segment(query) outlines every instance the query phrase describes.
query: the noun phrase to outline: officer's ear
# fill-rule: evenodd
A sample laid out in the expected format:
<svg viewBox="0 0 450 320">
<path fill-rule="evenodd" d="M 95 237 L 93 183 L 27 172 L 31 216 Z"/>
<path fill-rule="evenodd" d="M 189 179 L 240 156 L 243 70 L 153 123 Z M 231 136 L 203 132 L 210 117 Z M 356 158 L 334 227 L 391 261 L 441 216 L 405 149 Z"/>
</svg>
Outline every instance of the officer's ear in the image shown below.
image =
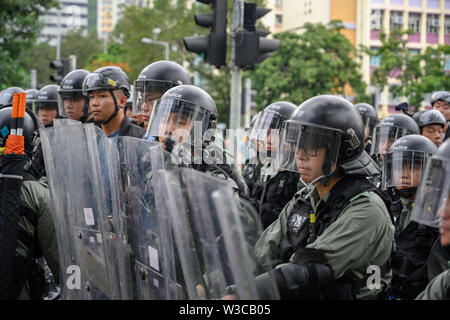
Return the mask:
<svg viewBox="0 0 450 320">
<path fill-rule="evenodd" d="M 117 102 L 119 106 L 123 107 L 125 106 L 128 99 L 127 98 L 123 90 L 124 89 L 119 89 L 121 90 L 115 90 L 114 92 Z"/>
</svg>

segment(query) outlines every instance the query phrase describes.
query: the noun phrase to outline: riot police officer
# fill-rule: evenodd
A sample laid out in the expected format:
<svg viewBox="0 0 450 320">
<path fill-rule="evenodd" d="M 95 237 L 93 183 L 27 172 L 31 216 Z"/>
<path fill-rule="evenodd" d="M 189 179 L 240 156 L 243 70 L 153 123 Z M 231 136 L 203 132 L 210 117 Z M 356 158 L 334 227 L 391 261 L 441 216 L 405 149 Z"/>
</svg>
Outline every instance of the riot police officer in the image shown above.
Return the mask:
<svg viewBox="0 0 450 320">
<path fill-rule="evenodd" d="M 90 122 L 92 118 L 89 113 L 89 98 L 83 95 L 82 87 L 84 79 L 89 73 L 89 71 L 80 69 L 69 72 L 63 79 L 58 90 L 58 99 L 59 115 L 74 120 L 80 121 L 83 123 Z"/>
<path fill-rule="evenodd" d="M 446 140 L 450 135 L 450 130 L 448 130 L 448 123 L 450 120 L 450 92 L 446 91 L 438 91 L 433 94 L 431 98 L 431 105 L 433 109 L 438 110 L 442 113 L 447 123 L 445 128 L 444 131 L 446 132 L 445 135 L 444 140 Z"/>
<path fill-rule="evenodd" d="M 186 165 L 202 172 L 207 172 L 224 177 L 229 180 L 242 198 L 248 199 L 249 195 L 248 188 L 240 172 L 227 163 L 225 151 L 219 148 L 213 143 L 215 139 L 214 135 L 218 116 L 216 104 L 209 94 L 201 88 L 191 85 L 179 85 L 165 92 L 154 108 L 146 133 L 146 139 L 160 142 L 166 151 L 170 152 L 177 157 L 180 165 Z"/>
<path fill-rule="evenodd" d="M 35 89 L 29 89 L 25 91 L 27 95 L 26 96 L 26 107 L 28 108 L 34 112 L 34 104 L 39 94 L 39 90 Z"/>
<path fill-rule="evenodd" d="M 442 113 L 437 110 L 428 110 L 423 113 L 419 116 L 417 121 L 419 126 L 421 135 L 425 136 L 434 142 L 437 147 L 439 147 L 443 141 L 444 135 L 444 129 L 446 125 L 446 121 Z"/>
<path fill-rule="evenodd" d="M 264 228 L 268 227 L 272 222 L 276 220 L 280 212 L 293 196 L 297 190 L 300 176 L 298 173 L 282 170 L 276 170 L 275 165 L 275 158 L 278 147 L 279 133 L 283 122 L 288 119 L 296 109 L 297 106 L 289 102 L 281 101 L 268 105 L 262 112 L 252 129 L 249 139 L 255 142 L 260 161 L 255 168 L 251 185 L 253 186 L 250 192 L 251 196 L 250 201 L 259 212 L 262 222 Z"/>
<path fill-rule="evenodd" d="M 114 66 L 106 66 L 96 70 L 85 77 L 83 83 L 83 94 L 89 98 L 89 107 L 95 122 L 100 126 L 107 136 L 117 141 L 119 136 L 130 136 L 140 138 L 144 135 L 144 130 L 138 126 L 131 123 L 130 119 L 124 114 L 124 107 L 130 94 L 130 82 L 128 76 L 121 68 Z"/>
<path fill-rule="evenodd" d="M 367 287 L 366 273 L 369 265 L 377 265 L 382 270 L 390 255 L 394 229 L 387 209 L 377 190 L 366 178 L 379 170 L 375 163 L 364 150 L 364 128 L 360 116 L 352 104 L 340 97 L 324 95 L 312 98 L 304 102 L 283 125 L 280 148 L 277 158 L 278 166 L 298 172 L 306 187 L 300 190 L 285 207 L 276 221 L 266 229 L 256 244 L 254 252 L 259 259 L 266 257 L 277 267 L 271 271 L 257 276 L 256 282 L 260 292 L 264 292 L 264 285 L 275 279 L 282 299 L 337 299 L 368 298 L 377 296 L 379 291 Z"/>
<path fill-rule="evenodd" d="M 449 199 L 450 193 L 450 143 L 447 139 L 438 149 L 430 159 L 425 171 L 418 190 L 415 205 L 412 211 L 411 220 L 439 230 L 440 234 L 439 244 L 445 250 L 449 251 L 450 241 L 450 203 Z M 434 266 L 437 261 L 429 259 L 428 268 L 439 268 L 443 270 L 441 273 L 431 279 L 425 290 L 418 295 L 416 299 L 421 300 L 450 300 L 450 277 L 449 260 L 448 253 L 442 262 L 442 266 Z"/>
<path fill-rule="evenodd" d="M 37 115 L 43 123 L 45 127 L 49 127 L 53 126 L 53 119 L 58 118 L 58 92 L 59 86 L 53 84 L 45 86 L 41 89 L 40 88 L 39 94 L 36 100 L 36 109 Z"/>
<path fill-rule="evenodd" d="M 375 108 L 369 104 L 365 103 L 359 103 L 354 106 L 360 114 L 364 124 L 365 132 L 365 148 L 366 152 L 370 153 L 371 146 L 373 137 L 373 132 L 378 122 L 377 112 Z"/>
<path fill-rule="evenodd" d="M 396 229 L 395 236 L 395 248 L 392 261 L 393 276 L 391 286 L 391 298 L 400 299 L 414 299 L 425 287 L 428 281 L 426 264 L 432 246 L 438 235 L 435 229 L 411 221 L 411 212 L 422 173 L 428 160 L 437 148 L 431 140 L 421 135 L 409 135 L 396 140 L 383 160 L 383 189 L 394 187 L 399 192 L 403 206 L 402 212 L 395 222 Z"/>
<path fill-rule="evenodd" d="M 155 101 L 161 97 L 165 92 L 173 87 L 184 84 L 191 84 L 190 76 L 186 70 L 180 65 L 174 62 L 162 60 L 153 63 L 144 68 L 134 83 L 133 102 L 133 113 L 136 115 L 142 115 L 142 119 L 144 123 L 144 129 L 147 129 L 150 118 Z"/>
<path fill-rule="evenodd" d="M 48 189 L 43 185 L 37 181 L 29 174 L 25 173 L 21 189 L 21 199 L 16 252 L 14 285 L 11 294 L 10 299 L 40 299 L 46 289 L 43 286 L 45 282 L 44 276 L 44 272 L 36 262 L 36 258 L 45 257 L 57 284 L 59 281 L 59 272 L 58 251 L 50 201 L 50 197 Z M 38 120 L 31 110 L 26 109 L 23 129 L 25 158 L 30 159 L 35 138 L 35 131 L 39 129 L 40 125 Z M 0 110 L 0 128 L 10 128 L 10 124 L 12 109 L 11 107 L 6 107 Z M 0 137 L 0 151 L 3 148 L 9 135 L 9 130 L 2 130 Z"/>
</svg>

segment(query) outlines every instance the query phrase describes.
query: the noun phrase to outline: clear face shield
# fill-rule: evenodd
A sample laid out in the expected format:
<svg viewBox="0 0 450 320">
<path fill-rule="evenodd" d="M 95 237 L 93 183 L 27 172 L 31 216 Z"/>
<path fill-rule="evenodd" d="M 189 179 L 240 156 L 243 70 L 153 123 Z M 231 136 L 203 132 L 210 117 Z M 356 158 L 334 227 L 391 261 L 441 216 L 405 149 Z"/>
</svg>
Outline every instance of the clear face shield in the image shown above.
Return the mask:
<svg viewBox="0 0 450 320">
<path fill-rule="evenodd" d="M 168 90 L 173 87 L 173 83 L 169 81 L 147 80 L 137 80 L 134 82 L 133 93 L 132 110 L 133 114 L 137 115 L 142 114 L 145 119 L 143 121 L 149 121 L 150 116 L 152 113 L 153 108 L 157 100 Z"/>
<path fill-rule="evenodd" d="M 412 133 L 411 131 L 404 128 L 392 126 L 377 126 L 374 131 L 374 137 L 372 143 L 371 150 L 371 154 L 379 155 L 382 157 L 389 152 L 389 150 L 393 143 L 398 139 L 402 137 Z"/>
<path fill-rule="evenodd" d="M 211 117 L 211 113 L 201 106 L 182 100 L 169 97 L 158 100 L 153 109 L 152 113 L 146 134 L 146 138 L 161 142 L 166 148 L 169 141 L 173 144 L 183 143 L 188 145 L 201 146 L 204 138 L 204 134 L 208 127 Z"/>
<path fill-rule="evenodd" d="M 80 91 L 66 92 L 58 92 L 58 105 L 59 115 L 69 118 L 72 120 L 79 120 L 82 116 L 87 115 L 88 111 L 88 98 L 83 95 L 81 89 Z"/>
<path fill-rule="evenodd" d="M 440 159 L 432 158 L 429 162 L 418 190 L 411 216 L 412 220 L 431 227 L 438 228 L 441 218 L 444 214 L 449 215 L 450 213 L 450 202 L 449 198 L 450 194 L 450 163 L 449 159 Z"/>
<path fill-rule="evenodd" d="M 307 183 L 311 183 L 320 177 L 328 176 L 333 173 L 336 167 L 341 139 L 341 132 L 329 128 L 316 126 L 292 120 L 288 120 L 283 123 L 281 133 L 280 144 L 280 149 L 277 155 L 276 163 L 278 168 L 300 173 L 302 180 Z"/>
<path fill-rule="evenodd" d="M 386 154 L 383 160 L 382 189 L 386 189 L 393 186 L 399 190 L 413 189 L 417 188 L 420 182 L 421 176 L 428 160 L 431 156 L 431 154 L 420 151 L 394 151 Z"/>
<path fill-rule="evenodd" d="M 278 149 L 279 141 L 279 134 L 283 121 L 287 120 L 287 118 L 277 112 L 273 111 L 266 111 L 262 112 L 256 121 L 250 133 L 249 139 L 255 143 L 258 152 L 265 155 L 269 157 L 275 157 L 276 153 Z"/>
<path fill-rule="evenodd" d="M 364 115 L 362 118 L 364 125 L 365 139 L 365 143 L 366 143 L 373 138 L 373 136 L 374 130 L 377 124 L 377 120 Z"/>
</svg>

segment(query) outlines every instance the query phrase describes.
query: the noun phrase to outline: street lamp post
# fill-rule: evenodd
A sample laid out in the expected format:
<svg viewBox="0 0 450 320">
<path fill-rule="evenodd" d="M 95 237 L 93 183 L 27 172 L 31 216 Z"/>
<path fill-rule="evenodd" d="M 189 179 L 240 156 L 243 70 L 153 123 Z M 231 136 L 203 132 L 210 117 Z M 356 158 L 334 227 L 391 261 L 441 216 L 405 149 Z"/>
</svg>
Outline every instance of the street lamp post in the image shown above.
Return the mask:
<svg viewBox="0 0 450 320">
<path fill-rule="evenodd" d="M 140 40 L 144 43 L 151 44 L 156 44 L 163 45 L 165 48 L 165 59 L 168 60 L 169 60 L 169 43 L 164 41 L 160 41 L 149 39 L 151 38 L 145 38 L 145 37 Z"/>
</svg>

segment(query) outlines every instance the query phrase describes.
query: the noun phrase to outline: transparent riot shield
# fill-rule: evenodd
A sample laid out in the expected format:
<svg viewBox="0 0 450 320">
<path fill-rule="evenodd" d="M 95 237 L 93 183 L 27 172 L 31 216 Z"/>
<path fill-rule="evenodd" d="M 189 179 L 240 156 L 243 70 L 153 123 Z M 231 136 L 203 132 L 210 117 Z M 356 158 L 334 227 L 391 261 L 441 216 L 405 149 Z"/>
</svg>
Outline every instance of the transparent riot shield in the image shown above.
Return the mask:
<svg viewBox="0 0 450 320">
<path fill-rule="evenodd" d="M 137 298 L 154 300 L 179 299 L 183 298 L 181 287 L 176 280 L 173 246 L 168 218 L 161 211 L 157 198 L 161 193 L 158 178 L 158 170 L 170 169 L 172 165 L 171 155 L 162 149 L 161 144 L 131 137 L 120 137 L 119 144 L 121 158 L 122 180 L 122 190 L 126 205 L 126 214 L 130 227 L 129 231 L 134 257 L 134 273 L 136 286 Z"/>
<path fill-rule="evenodd" d="M 241 205 L 230 184 L 225 180 L 214 177 L 209 174 L 190 169 L 184 168 L 177 170 L 160 172 L 163 191 L 162 195 L 167 206 L 166 210 L 169 215 L 177 251 L 177 261 L 181 266 L 184 278 L 184 284 L 189 299 L 218 299 L 228 294 L 228 287 L 233 286 L 238 297 L 242 299 L 255 299 L 259 298 L 253 279 L 258 273 L 256 264 L 251 253 L 252 243 L 247 238 L 243 221 L 254 220 L 243 218 L 247 214 Z M 273 286 L 274 298 L 278 298 L 276 286 Z M 259 232 L 257 227 L 254 232 Z"/>
<path fill-rule="evenodd" d="M 122 299 L 120 271 L 117 261 L 117 235 L 114 228 L 115 214 L 113 210 L 115 201 L 111 185 L 108 161 L 114 161 L 107 158 L 112 148 L 103 132 L 90 123 L 85 125 L 70 123 L 41 130 L 42 144 L 47 172 L 49 179 L 49 186 L 52 204 L 54 208 L 54 219 L 60 257 L 62 294 L 62 299 Z"/>
</svg>

